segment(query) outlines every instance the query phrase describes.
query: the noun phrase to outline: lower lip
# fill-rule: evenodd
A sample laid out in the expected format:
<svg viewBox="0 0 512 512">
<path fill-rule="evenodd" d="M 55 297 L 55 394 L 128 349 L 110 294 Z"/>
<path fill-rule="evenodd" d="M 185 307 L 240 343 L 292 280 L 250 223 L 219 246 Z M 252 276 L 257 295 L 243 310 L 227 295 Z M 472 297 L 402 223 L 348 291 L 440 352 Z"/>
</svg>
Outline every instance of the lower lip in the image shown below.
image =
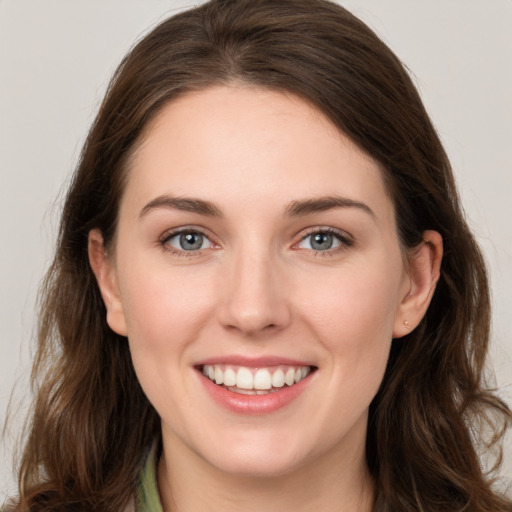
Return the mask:
<svg viewBox="0 0 512 512">
<path fill-rule="evenodd" d="M 216 384 L 198 372 L 201 381 L 206 390 L 210 395 L 218 404 L 234 413 L 250 415 L 259 415 L 268 414 L 283 408 L 289 404 L 303 392 L 311 381 L 312 374 L 292 386 L 286 386 L 277 391 L 262 395 L 248 395 L 236 393 Z"/>
</svg>

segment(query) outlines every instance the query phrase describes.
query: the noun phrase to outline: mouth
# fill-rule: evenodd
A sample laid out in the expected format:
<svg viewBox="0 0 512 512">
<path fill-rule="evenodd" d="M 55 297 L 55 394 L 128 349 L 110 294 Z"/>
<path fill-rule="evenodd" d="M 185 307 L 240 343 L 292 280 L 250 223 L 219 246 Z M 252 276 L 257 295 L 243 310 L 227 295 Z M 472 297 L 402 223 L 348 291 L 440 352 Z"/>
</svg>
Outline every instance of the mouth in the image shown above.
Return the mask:
<svg viewBox="0 0 512 512">
<path fill-rule="evenodd" d="M 220 364 L 204 364 L 198 368 L 206 378 L 218 386 L 223 388 L 231 392 L 243 395 L 266 395 L 278 392 L 294 386 L 306 378 L 318 368 L 304 365 L 282 365 L 254 368 L 236 365 Z"/>
</svg>

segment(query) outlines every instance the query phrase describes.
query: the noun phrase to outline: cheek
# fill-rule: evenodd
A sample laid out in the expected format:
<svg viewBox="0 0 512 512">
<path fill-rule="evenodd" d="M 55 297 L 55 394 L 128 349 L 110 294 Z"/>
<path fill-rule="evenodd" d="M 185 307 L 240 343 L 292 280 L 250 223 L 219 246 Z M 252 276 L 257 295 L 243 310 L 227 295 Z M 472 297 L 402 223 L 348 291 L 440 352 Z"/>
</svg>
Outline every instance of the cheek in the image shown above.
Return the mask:
<svg viewBox="0 0 512 512">
<path fill-rule="evenodd" d="M 134 368 L 141 386 L 147 397 L 164 421 L 180 424 L 185 421 L 183 398 L 192 392 L 189 388 L 190 379 L 182 378 L 191 372 L 191 351 L 208 316 L 211 302 L 211 289 L 200 276 L 186 279 L 182 273 L 174 271 L 170 273 L 168 268 L 151 265 L 146 261 L 142 263 L 132 259 L 124 274 L 122 293 L 128 331 L 128 341 Z"/>
<path fill-rule="evenodd" d="M 168 402 L 173 403 L 175 396 L 169 393 L 170 386 L 176 389 L 183 385 L 180 379 L 181 374 L 190 370 L 190 349 L 199 335 L 200 330 L 210 313 L 212 288 L 200 273 L 193 274 L 174 269 L 170 271 L 168 265 L 138 257 L 134 255 L 126 265 L 120 267 L 121 296 L 125 313 L 128 332 L 128 339 L 133 362 L 139 380 L 146 394 L 157 410 L 165 410 L 164 404 Z"/>
<path fill-rule="evenodd" d="M 332 363 L 337 369 L 335 373 L 342 376 L 352 375 L 349 380 L 355 389 L 361 384 L 367 385 L 369 376 L 376 376 L 376 381 L 372 386 L 378 385 L 385 369 L 389 352 L 399 298 L 400 283 L 403 277 L 401 264 L 394 264 L 386 259 L 373 259 L 371 263 L 358 265 L 333 274 L 326 282 L 322 292 L 310 293 L 305 310 L 311 329 L 315 330 L 331 358 Z M 309 288 L 314 290 L 312 281 Z"/>
<path fill-rule="evenodd" d="M 132 261 L 130 267 L 135 270 L 126 269 L 122 280 L 123 284 L 121 291 L 128 329 L 129 337 L 136 339 L 138 343 L 156 348 L 160 345 L 165 349 L 169 344 L 186 343 L 188 338 L 194 339 L 195 330 L 199 324 L 199 319 L 205 315 L 209 307 L 211 292 L 208 282 L 193 273 L 173 270 L 172 272 L 164 265 L 160 268 L 150 264 Z"/>
<path fill-rule="evenodd" d="M 381 273 L 369 270 L 369 266 L 360 270 L 356 268 L 341 272 L 337 275 L 333 273 L 323 287 L 316 285 L 317 291 L 309 295 L 307 302 L 312 316 L 316 317 L 318 322 L 324 325 L 327 330 L 344 332 L 352 337 L 358 338 L 366 332 L 376 331 L 385 334 L 391 334 L 398 303 L 398 287 L 399 273 L 392 270 Z M 308 289 L 314 289 L 314 282 Z"/>
</svg>

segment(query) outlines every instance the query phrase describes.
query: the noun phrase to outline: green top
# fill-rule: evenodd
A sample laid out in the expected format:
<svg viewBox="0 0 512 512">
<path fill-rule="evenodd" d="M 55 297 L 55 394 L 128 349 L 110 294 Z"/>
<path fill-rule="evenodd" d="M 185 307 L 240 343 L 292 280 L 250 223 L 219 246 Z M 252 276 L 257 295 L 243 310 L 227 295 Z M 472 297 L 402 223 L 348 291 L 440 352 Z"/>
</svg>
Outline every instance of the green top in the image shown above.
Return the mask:
<svg viewBox="0 0 512 512">
<path fill-rule="evenodd" d="M 163 512 L 162 506 L 160 500 L 156 477 L 156 473 L 157 455 L 156 457 L 158 443 L 155 443 L 148 455 L 145 465 L 141 473 L 138 491 L 136 512 Z"/>
<path fill-rule="evenodd" d="M 156 473 L 158 448 L 158 444 L 156 441 L 149 452 L 143 468 L 140 474 L 140 479 L 136 499 L 125 509 L 128 512 L 164 512 L 160 500 L 156 477 Z M 14 509 L 8 508 L 6 503 L 0 503 L 0 512 L 9 512 Z M 134 509 L 134 501 L 137 503 Z"/>
</svg>

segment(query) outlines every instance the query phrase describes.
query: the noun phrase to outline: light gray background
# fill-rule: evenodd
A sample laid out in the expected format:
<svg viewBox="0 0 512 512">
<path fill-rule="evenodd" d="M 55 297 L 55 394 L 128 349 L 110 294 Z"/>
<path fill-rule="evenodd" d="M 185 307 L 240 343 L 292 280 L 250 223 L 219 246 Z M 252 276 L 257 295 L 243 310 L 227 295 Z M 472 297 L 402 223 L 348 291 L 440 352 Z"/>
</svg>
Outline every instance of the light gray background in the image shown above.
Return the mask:
<svg viewBox="0 0 512 512">
<path fill-rule="evenodd" d="M 75 164 L 87 130 L 99 105 L 109 77 L 125 52 L 137 38 L 169 14 L 193 2 L 181 0 L 0 0 L 0 419 L 1 426 L 13 385 L 17 382 L 14 400 L 22 403 L 0 453 L 0 498 L 14 489 L 11 471 L 11 450 L 21 423 L 21 411 L 27 406 L 29 365 L 34 323 L 34 303 L 37 287 L 51 256 L 63 186 Z M 484 249 L 491 271 L 494 311 L 491 365 L 495 370 L 501 395 L 512 404 L 512 91 L 512 0 L 348 0 L 341 2 L 373 27 L 412 70 L 417 84 L 452 161 L 470 222 Z M 512 442 L 509 434 L 503 473 L 509 480 L 512 475 Z"/>
</svg>

